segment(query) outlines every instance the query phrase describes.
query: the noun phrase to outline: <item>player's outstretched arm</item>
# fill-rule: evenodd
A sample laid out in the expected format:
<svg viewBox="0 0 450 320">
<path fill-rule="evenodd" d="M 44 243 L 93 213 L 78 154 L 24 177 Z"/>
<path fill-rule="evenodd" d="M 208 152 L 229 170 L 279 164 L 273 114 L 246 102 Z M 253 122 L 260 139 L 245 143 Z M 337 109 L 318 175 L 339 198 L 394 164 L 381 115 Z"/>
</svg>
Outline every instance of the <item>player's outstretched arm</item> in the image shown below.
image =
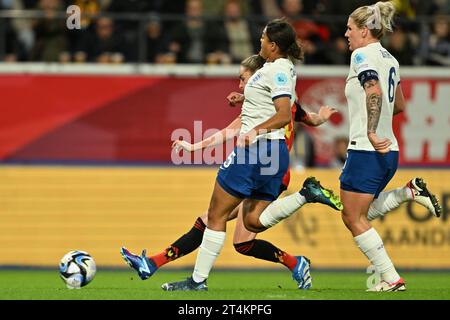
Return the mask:
<svg viewBox="0 0 450 320">
<path fill-rule="evenodd" d="M 243 94 L 236 92 L 231 92 L 227 97 L 227 98 L 229 105 L 234 107 L 235 106 L 244 102 L 245 98 Z"/>
<path fill-rule="evenodd" d="M 231 122 L 227 127 L 207 138 L 201 141 L 194 144 L 181 140 L 177 140 L 173 142 L 172 147 L 178 153 L 181 149 L 189 152 L 193 152 L 197 150 L 204 149 L 208 147 L 217 145 L 221 144 L 230 139 L 234 138 L 239 133 L 241 126 L 241 119 L 239 115 L 238 117 Z"/>
<path fill-rule="evenodd" d="M 321 106 L 318 113 L 310 112 L 307 113 L 307 116 L 303 118 L 301 122 L 302 122 L 310 126 L 318 126 L 328 121 L 333 114 L 338 112 L 335 108 L 328 106 Z"/>
</svg>

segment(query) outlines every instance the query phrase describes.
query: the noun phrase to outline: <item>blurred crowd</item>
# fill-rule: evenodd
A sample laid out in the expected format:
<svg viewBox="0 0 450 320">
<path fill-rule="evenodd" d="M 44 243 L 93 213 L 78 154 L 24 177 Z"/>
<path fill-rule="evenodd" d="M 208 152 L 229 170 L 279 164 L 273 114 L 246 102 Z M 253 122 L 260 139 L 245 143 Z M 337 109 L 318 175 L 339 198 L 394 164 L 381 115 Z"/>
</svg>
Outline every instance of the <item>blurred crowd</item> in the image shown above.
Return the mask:
<svg viewBox="0 0 450 320">
<path fill-rule="evenodd" d="M 5 62 L 24 61 L 121 63 L 127 62 L 166 63 L 196 63 L 223 64 L 238 63 L 246 57 L 259 51 L 259 41 L 263 26 L 271 18 L 286 17 L 294 27 L 305 51 L 305 64 L 326 64 L 335 65 L 348 64 L 350 54 L 344 34 L 348 15 L 359 6 L 374 4 L 375 0 L 165 0 L 0 0 L 0 10 L 19 10 L 25 12 L 38 9 L 41 16 L 36 18 L 12 16 L 0 19 L 0 60 Z M 383 40 L 383 44 L 399 61 L 401 65 L 450 65 L 450 0 L 393 0 L 398 12 L 395 31 Z M 80 29 L 69 30 L 66 25 L 66 8 L 71 5 L 77 5 L 81 10 Z M 146 17 L 136 21 L 135 17 Z"/>
</svg>

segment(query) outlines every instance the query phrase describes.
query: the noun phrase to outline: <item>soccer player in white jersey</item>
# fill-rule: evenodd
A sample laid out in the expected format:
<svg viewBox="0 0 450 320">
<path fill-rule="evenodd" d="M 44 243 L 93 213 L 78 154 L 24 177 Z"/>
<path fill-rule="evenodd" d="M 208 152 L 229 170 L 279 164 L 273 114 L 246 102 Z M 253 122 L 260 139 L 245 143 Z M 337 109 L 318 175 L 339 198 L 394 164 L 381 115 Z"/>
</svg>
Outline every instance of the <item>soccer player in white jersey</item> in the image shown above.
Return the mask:
<svg viewBox="0 0 450 320">
<path fill-rule="evenodd" d="M 350 120 L 350 133 L 347 160 L 340 177 L 341 187 L 341 199 L 344 206 L 342 213 L 343 222 L 352 234 L 357 245 L 375 267 L 382 277 L 380 283 L 367 291 L 406 291 L 405 282 L 397 272 L 384 247 L 382 239 L 368 221 L 390 206 L 395 207 L 405 200 L 413 198 L 439 217 L 440 208 L 435 197 L 427 189 L 422 179 L 414 178 L 407 186 L 383 194 L 383 199 L 377 199 L 380 194 L 394 175 L 398 164 L 399 147 L 392 128 L 393 115 L 402 111 L 405 106 L 400 81 L 400 73 L 398 61 L 379 43 L 385 33 L 392 30 L 392 22 L 395 11 L 392 2 L 378 2 L 374 5 L 359 7 L 349 17 L 345 36 L 348 40 L 352 52 L 350 68 L 345 90 L 348 103 Z M 375 198 L 380 210 L 372 209 L 372 217 L 368 217 L 369 209 Z"/>
<path fill-rule="evenodd" d="M 310 261 L 306 256 L 294 256 L 267 241 L 256 238 L 257 234 L 246 229 L 243 220 L 243 202 L 238 207 L 233 210 L 227 221 L 237 219 L 233 242 L 234 247 L 238 253 L 264 260 L 284 264 L 292 273 L 292 277 L 297 283 L 299 289 L 309 289 L 312 285 L 312 280 L 309 269 Z M 121 248 L 121 253 L 126 262 L 136 271 L 142 280 L 148 279 L 160 268 L 164 265 L 187 255 L 199 247 L 208 221 L 208 212 L 197 218 L 193 227 L 161 252 L 152 256 L 146 257 L 146 250 L 139 256 L 132 253 L 125 248 Z M 301 122 L 310 126 L 318 126 L 327 121 L 337 111 L 333 108 L 328 106 L 321 106 L 318 113 L 304 111 L 298 103 L 292 105 L 292 116 L 291 123 L 285 127 L 285 140 L 289 151 L 294 143 L 294 121 Z M 173 147 L 176 151 L 182 149 L 186 152 L 191 152 L 213 146 L 222 144 L 237 135 L 241 126 L 241 119 L 239 115 L 226 128 L 199 142 L 192 144 L 184 140 L 174 140 Z M 260 55 L 252 55 L 241 62 L 239 74 L 239 88 L 243 90 L 251 76 L 264 65 L 265 61 Z M 226 97 L 231 107 L 244 102 L 244 94 L 233 92 Z M 288 169 L 282 181 L 279 193 L 287 190 L 290 180 L 290 169 Z M 300 202 L 298 209 L 305 204 Z"/>
<path fill-rule="evenodd" d="M 245 98 L 241 113 L 241 128 L 236 147 L 219 170 L 208 210 L 208 225 L 204 232 L 202 243 L 199 249 L 193 275 L 184 281 L 163 284 L 162 289 L 169 291 L 191 291 L 207 290 L 206 280 L 224 244 L 227 219 L 234 208 L 243 202 L 243 217 L 245 226 L 249 231 L 258 232 L 264 231 L 268 227 L 259 219 L 270 205 L 275 203 L 280 191 L 280 186 L 289 164 L 288 150 L 284 138 L 284 127 L 291 122 L 291 107 L 295 100 L 296 71 L 292 60 L 302 58 L 302 52 L 297 42 L 296 35 L 291 25 L 284 20 L 277 19 L 269 22 L 262 33 L 260 54 L 266 61 L 263 67 L 250 77 L 244 91 Z M 300 192 L 282 199 L 289 211 L 298 206 L 298 202 L 320 202 L 325 195 L 318 184 L 306 183 Z M 329 196 L 323 202 L 335 208 Z M 277 216 L 275 222 L 269 219 L 274 224 L 282 219 Z M 267 162 L 266 156 L 269 156 L 271 161 Z"/>
</svg>

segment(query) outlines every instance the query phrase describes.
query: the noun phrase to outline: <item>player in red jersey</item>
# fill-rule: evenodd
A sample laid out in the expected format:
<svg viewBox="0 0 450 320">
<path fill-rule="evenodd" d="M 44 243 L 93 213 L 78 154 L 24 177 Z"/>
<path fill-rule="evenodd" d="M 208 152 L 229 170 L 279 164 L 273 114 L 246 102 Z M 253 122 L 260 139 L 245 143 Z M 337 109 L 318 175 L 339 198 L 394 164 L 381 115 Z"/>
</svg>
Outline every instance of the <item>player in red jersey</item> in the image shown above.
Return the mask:
<svg viewBox="0 0 450 320">
<path fill-rule="evenodd" d="M 283 264 L 292 272 L 293 278 L 297 281 L 299 289 L 309 289 L 312 284 L 309 269 L 309 259 L 303 256 L 294 256 L 280 249 L 269 242 L 256 238 L 256 233 L 247 230 L 244 225 L 242 203 L 229 214 L 228 220 L 237 219 L 233 243 L 237 252 L 260 259 Z M 193 228 L 160 253 L 149 257 L 146 256 L 146 250 L 142 252 L 140 259 L 147 262 L 143 272 L 138 272 L 142 279 L 147 279 L 162 266 L 192 252 L 200 246 L 207 223 L 207 211 L 201 217 L 197 218 Z M 285 139 L 289 152 L 292 147 L 294 139 L 294 121 L 302 122 L 311 126 L 317 126 L 327 121 L 336 110 L 327 106 L 322 106 L 318 113 L 306 113 L 297 101 L 292 107 L 292 121 L 285 128 Z M 224 129 L 218 133 L 200 142 L 194 144 L 178 140 L 174 142 L 173 148 L 180 149 L 191 152 L 211 146 L 221 144 L 235 136 L 235 131 L 241 127 L 239 116 Z M 239 88 L 243 90 L 249 78 L 264 65 L 264 60 L 257 54 L 246 59 L 241 63 Z M 232 106 L 243 102 L 244 97 L 241 93 L 233 92 L 228 95 L 227 99 Z M 283 178 L 280 188 L 280 194 L 288 188 L 290 177 L 290 170 L 288 170 Z M 123 248 L 122 254 L 128 263 L 127 257 L 134 256 L 127 249 Z"/>
</svg>

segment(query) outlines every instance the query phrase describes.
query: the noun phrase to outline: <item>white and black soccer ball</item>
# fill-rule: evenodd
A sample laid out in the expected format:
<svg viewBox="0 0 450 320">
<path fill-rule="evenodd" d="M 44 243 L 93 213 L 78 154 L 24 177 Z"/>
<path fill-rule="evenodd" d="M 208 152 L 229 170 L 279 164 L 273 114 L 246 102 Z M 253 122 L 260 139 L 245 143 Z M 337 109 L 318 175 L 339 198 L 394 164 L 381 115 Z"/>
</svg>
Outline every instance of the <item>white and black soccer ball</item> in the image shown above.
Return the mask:
<svg viewBox="0 0 450 320">
<path fill-rule="evenodd" d="M 69 289 L 80 288 L 90 283 L 93 279 L 96 273 L 96 265 L 94 260 L 87 252 L 83 251 L 76 250 L 68 252 L 61 260 L 59 266 L 60 276 Z"/>
</svg>

